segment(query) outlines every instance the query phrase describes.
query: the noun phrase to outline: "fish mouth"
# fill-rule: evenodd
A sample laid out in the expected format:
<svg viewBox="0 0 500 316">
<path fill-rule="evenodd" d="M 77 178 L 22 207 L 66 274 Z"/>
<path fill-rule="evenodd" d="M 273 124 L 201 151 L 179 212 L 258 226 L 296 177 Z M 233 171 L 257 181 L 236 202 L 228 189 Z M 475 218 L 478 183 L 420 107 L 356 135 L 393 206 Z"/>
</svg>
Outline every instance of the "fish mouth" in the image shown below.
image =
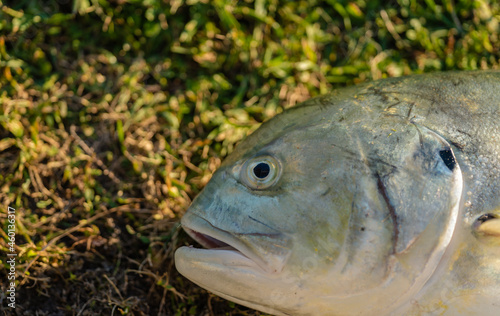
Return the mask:
<svg viewBox="0 0 500 316">
<path fill-rule="evenodd" d="M 217 250 L 230 250 L 239 251 L 237 249 L 224 242 L 208 235 L 194 230 L 187 227 L 183 227 L 187 234 L 199 243 L 199 244 L 208 249 Z"/>
<path fill-rule="evenodd" d="M 271 267 L 250 248 L 231 233 L 216 227 L 205 219 L 196 214 L 188 214 L 192 216 L 184 216 L 181 220 L 181 224 L 186 233 L 197 242 L 206 249 L 195 248 L 191 245 L 189 250 L 199 252 L 205 256 L 212 258 L 219 263 L 227 265 L 250 267 L 259 269 L 269 273 L 276 271 Z"/>
</svg>

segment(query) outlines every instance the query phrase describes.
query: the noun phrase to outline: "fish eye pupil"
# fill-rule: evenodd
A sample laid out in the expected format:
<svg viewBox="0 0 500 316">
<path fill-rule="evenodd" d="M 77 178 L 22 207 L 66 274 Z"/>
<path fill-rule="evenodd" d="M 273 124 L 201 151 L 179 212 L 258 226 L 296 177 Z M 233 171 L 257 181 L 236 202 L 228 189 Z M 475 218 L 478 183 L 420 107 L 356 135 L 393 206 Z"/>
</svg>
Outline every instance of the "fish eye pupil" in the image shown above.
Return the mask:
<svg viewBox="0 0 500 316">
<path fill-rule="evenodd" d="M 256 177 L 260 179 L 264 179 L 265 178 L 269 175 L 270 171 L 270 167 L 269 164 L 262 162 L 260 163 L 259 163 L 253 168 L 253 172 Z"/>
</svg>

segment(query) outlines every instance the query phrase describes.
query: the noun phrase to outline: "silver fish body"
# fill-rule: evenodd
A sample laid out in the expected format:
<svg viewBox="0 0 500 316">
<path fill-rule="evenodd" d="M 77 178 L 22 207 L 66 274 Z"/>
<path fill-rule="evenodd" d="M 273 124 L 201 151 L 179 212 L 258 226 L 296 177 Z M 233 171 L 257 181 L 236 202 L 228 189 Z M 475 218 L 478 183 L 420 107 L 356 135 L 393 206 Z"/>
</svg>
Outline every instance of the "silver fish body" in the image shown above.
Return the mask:
<svg viewBox="0 0 500 316">
<path fill-rule="evenodd" d="M 183 229 L 207 249 L 182 247 L 176 251 L 175 260 L 179 272 L 200 286 L 231 301 L 268 313 L 279 315 L 500 315 L 500 71 L 438 73 L 381 80 L 335 91 L 331 94 L 311 99 L 274 117 L 245 139 L 225 161 L 182 218 Z"/>
</svg>

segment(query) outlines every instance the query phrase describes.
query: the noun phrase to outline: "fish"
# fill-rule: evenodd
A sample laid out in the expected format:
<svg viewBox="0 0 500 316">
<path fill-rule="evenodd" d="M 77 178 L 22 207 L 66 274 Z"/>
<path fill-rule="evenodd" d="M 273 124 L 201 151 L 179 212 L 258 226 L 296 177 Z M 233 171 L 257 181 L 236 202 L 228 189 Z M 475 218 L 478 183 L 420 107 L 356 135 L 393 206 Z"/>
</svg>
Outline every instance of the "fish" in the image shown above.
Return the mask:
<svg viewBox="0 0 500 316">
<path fill-rule="evenodd" d="M 186 278 L 220 297 L 262 312 L 279 315 L 500 315 L 500 71 L 476 71 L 442 72 L 383 79 L 336 90 L 328 94 L 312 98 L 279 114 L 267 121 L 236 146 L 181 218 L 181 226 L 202 248 L 183 246 L 175 251 L 175 267 Z"/>
</svg>

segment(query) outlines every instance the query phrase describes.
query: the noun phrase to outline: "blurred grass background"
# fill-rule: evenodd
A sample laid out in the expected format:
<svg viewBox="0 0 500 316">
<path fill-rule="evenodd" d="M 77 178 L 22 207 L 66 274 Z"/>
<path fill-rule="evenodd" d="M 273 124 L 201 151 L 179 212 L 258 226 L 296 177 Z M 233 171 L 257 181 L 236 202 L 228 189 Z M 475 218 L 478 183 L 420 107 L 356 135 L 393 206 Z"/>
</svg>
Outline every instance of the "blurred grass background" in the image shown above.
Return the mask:
<svg viewBox="0 0 500 316">
<path fill-rule="evenodd" d="M 257 127 L 259 123 L 307 98 L 330 91 L 334 88 L 374 79 L 435 71 L 498 68 L 500 55 L 500 6 L 498 1 L 432 0 L 251 1 L 195 0 L 86 0 L 0 1 L 0 217 L 1 307 L 3 316 L 14 312 L 6 308 L 7 270 L 7 206 L 16 208 L 17 294 L 16 315 L 261 315 L 207 293 L 180 276 L 173 267 L 173 252 L 179 245 L 191 242 L 176 224 L 194 196 L 203 188 L 212 173 L 240 139 Z"/>
</svg>

